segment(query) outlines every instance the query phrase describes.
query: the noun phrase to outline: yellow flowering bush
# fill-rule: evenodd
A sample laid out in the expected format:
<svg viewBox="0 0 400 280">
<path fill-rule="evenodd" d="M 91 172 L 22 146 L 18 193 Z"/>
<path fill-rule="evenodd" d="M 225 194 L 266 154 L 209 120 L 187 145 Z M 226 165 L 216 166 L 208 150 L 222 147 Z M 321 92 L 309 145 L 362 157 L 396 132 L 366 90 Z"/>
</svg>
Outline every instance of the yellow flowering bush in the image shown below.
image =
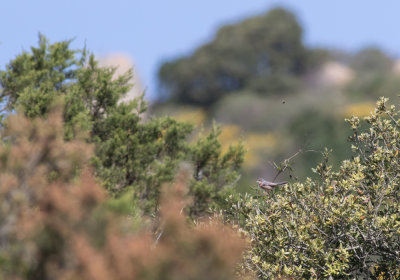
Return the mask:
<svg viewBox="0 0 400 280">
<path fill-rule="evenodd" d="M 232 208 L 228 214 L 229 220 L 238 223 L 251 242 L 251 246 L 244 261 L 244 268 L 256 273 L 260 279 L 297 279 L 400 279 L 400 162 L 399 153 L 400 143 L 399 130 L 400 126 L 399 113 L 394 106 L 387 106 L 387 100 L 381 97 L 374 112 L 362 121 L 357 116 L 347 120 L 353 131 L 350 140 L 354 153 L 351 159 L 345 160 L 336 171 L 328 164 L 329 150 L 324 151 L 324 160 L 313 171 L 319 175 L 317 180 L 308 178 L 305 182 L 290 183 L 270 193 L 261 193 L 259 197 L 243 196 L 239 198 L 231 196 Z M 364 120 L 366 129 L 359 129 Z"/>
</svg>

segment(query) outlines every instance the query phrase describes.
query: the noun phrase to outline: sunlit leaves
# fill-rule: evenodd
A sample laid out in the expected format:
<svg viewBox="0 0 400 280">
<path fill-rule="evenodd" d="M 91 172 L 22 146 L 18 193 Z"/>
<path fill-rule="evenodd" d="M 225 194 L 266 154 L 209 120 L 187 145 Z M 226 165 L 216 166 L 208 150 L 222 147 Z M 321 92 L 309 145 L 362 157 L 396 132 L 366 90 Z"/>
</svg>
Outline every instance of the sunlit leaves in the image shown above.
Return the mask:
<svg viewBox="0 0 400 280">
<path fill-rule="evenodd" d="M 309 179 L 303 184 L 297 183 L 289 184 L 272 193 L 268 193 L 257 199 L 242 198 L 248 203 L 237 203 L 234 210 L 245 215 L 242 227 L 252 241 L 252 246 L 248 253 L 245 267 L 257 273 L 260 278 L 265 279 L 284 276 L 288 277 L 309 279 L 332 278 L 346 279 L 355 277 L 383 279 L 397 279 L 400 262 L 400 213 L 399 176 L 400 172 L 398 115 L 393 106 L 387 105 L 387 99 L 381 98 L 377 103 L 377 111 L 364 119 L 368 126 L 361 130 L 362 120 L 354 116 L 348 120 L 354 134 L 350 139 L 354 155 L 351 159 L 343 161 L 337 173 L 328 164 L 328 153 L 323 161 L 314 170 L 320 177 L 319 181 Z"/>
</svg>

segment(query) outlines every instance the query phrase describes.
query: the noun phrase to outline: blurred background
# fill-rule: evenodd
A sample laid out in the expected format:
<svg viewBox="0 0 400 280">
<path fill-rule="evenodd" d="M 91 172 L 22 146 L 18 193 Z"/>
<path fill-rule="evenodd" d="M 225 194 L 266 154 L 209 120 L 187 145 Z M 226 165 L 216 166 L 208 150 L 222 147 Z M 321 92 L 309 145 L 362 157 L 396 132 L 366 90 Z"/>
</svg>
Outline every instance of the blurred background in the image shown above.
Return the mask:
<svg viewBox="0 0 400 280">
<path fill-rule="evenodd" d="M 400 91 L 400 38 L 396 32 L 400 22 L 400 2 L 392 0 L 383 2 L 354 0 L 319 1 L 315 0 L 250 1 L 222 0 L 186 1 L 182 0 L 110 1 L 27 1 L 16 0 L 2 3 L 0 42 L 0 66 L 3 71 L 6 64 L 18 54 L 37 44 L 38 32 L 42 33 L 52 42 L 73 38 L 73 45 L 76 49 L 86 47 L 93 52 L 103 65 L 116 65 L 120 74 L 133 66 L 135 75 L 133 81 L 135 85 L 126 98 L 132 98 L 144 93 L 150 105 L 150 115 L 171 115 L 182 121 L 190 122 L 197 126 L 197 131 L 207 131 L 215 120 L 222 128 L 220 139 L 225 147 L 244 140 L 247 152 L 242 178 L 238 183 L 239 189 L 246 190 L 260 175 L 270 179 L 275 177 L 274 162 L 278 163 L 298 153 L 292 160 L 293 170 L 280 175 L 277 179 L 301 179 L 312 174 L 311 170 L 321 159 L 321 151 L 326 147 L 333 150 L 330 160 L 334 164 L 352 156 L 346 137 L 352 132 L 343 120 L 353 115 L 364 116 L 370 114 L 379 95 L 389 97 L 392 104 L 398 104 Z"/>
</svg>

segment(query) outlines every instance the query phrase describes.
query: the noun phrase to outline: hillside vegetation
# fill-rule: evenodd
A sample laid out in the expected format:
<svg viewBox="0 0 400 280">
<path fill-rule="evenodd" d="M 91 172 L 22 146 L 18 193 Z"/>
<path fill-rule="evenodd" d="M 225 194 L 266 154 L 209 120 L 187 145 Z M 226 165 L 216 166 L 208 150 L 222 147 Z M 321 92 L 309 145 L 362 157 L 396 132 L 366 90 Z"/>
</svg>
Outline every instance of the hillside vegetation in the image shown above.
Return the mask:
<svg viewBox="0 0 400 280">
<path fill-rule="evenodd" d="M 303 28 L 293 13 L 280 7 L 237 23 L 221 27 L 210 42 L 198 47 L 192 54 L 165 62 L 159 69 L 160 91 L 161 100 L 151 108 L 154 113 L 161 116 L 167 114 L 181 118 L 190 110 L 203 113 L 206 117 L 198 118 L 208 128 L 214 120 L 226 126 L 230 137 L 220 140 L 227 144 L 243 139 L 247 144 L 248 156 L 245 160 L 242 178 L 239 182 L 240 190 L 249 191 L 248 186 L 260 175 L 271 177 L 275 176 L 274 164 L 288 158 L 301 151 L 291 162 L 294 169 L 291 174 L 283 174 L 282 179 L 298 178 L 303 180 L 308 176 L 313 176 L 311 170 L 322 158 L 322 152 L 325 147 L 335 150 L 330 159 L 335 166 L 352 155 L 346 138 L 352 134 L 343 120 L 354 115 L 367 116 L 373 111 L 376 100 L 381 96 L 386 96 L 397 104 L 400 85 L 400 76 L 397 70 L 395 60 L 375 46 L 369 46 L 354 53 L 337 50 L 311 48 L 303 42 Z M 233 126 L 236 133 L 231 133 Z"/>
<path fill-rule="evenodd" d="M 306 48 L 302 42 L 301 28 L 293 14 L 281 8 L 221 29 L 214 40 L 187 57 L 170 62 L 161 67 L 160 76 L 164 92 L 160 102 L 149 109 L 143 97 L 132 100 L 123 99 L 130 88 L 131 72 L 117 76 L 115 67 L 101 67 L 94 56 L 86 50 L 71 50 L 69 41 L 51 43 L 41 34 L 38 46 L 16 56 L 0 72 L 1 98 L 0 153 L 0 279 L 216 279 L 400 279 L 400 206 L 399 185 L 400 111 L 395 107 L 398 76 L 393 69 L 394 61 L 376 48 L 369 48 L 353 54 Z M 254 188 L 256 176 L 264 175 L 267 179 L 288 178 L 289 182 L 268 192 Z M 333 78 L 332 72 L 346 70 Z M 380 97 L 383 93 L 392 99 Z"/>
</svg>

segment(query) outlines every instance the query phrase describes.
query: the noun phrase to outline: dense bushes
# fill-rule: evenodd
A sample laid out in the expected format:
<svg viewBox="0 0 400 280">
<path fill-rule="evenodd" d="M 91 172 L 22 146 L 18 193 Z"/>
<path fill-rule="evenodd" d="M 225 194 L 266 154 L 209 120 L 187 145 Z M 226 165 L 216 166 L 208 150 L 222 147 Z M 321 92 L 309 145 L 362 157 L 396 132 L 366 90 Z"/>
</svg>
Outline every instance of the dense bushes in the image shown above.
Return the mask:
<svg viewBox="0 0 400 280">
<path fill-rule="evenodd" d="M 182 171 L 177 175 L 175 185 L 165 186 L 159 218 L 152 221 L 140 216 L 140 211 L 130 198 L 128 208 L 124 198 L 110 200 L 104 190 L 90 172 L 89 160 L 94 147 L 81 140 L 64 141 L 61 113 L 50 113 L 46 120 L 35 119 L 31 121 L 21 116 L 14 116 L 7 119 L 6 141 L 0 148 L 0 229 L 0 279 L 189 279 L 235 279 L 235 265 L 240 259 L 245 243 L 233 230 L 217 221 L 204 222 L 196 226 L 191 226 L 186 222 L 185 211 L 188 202 L 187 185 L 190 175 L 187 171 Z"/>
<path fill-rule="evenodd" d="M 399 184 L 400 160 L 399 113 L 382 98 L 378 101 L 376 110 L 362 122 L 356 116 L 349 119 L 353 156 L 336 168 L 329 165 L 329 151 L 324 152 L 324 161 L 315 168 L 317 178 L 288 184 L 272 192 L 242 196 L 225 187 L 235 183 L 243 160 L 243 149 L 241 145 L 223 150 L 218 138 L 220 131 L 215 125 L 204 135 L 194 136 L 192 126 L 169 118 L 143 118 L 147 105 L 140 99 L 124 103 L 118 102 L 129 88 L 129 73 L 113 80 L 114 68 L 100 68 L 93 56 L 69 50 L 69 41 L 51 45 L 41 36 L 39 47 L 14 59 L 0 75 L 3 110 L 9 117 L 2 119 L 0 157 L 0 279 L 230 279 L 255 275 L 262 279 L 290 278 L 299 279 L 346 279 L 351 278 L 400 279 L 400 209 Z M 224 213 L 225 221 L 236 225 L 251 243 L 240 262 L 246 243 L 236 232 L 215 218 L 203 219 L 207 214 Z M 291 129 L 299 141 L 308 128 L 293 121 Z M 331 130 L 324 133 L 333 137 L 339 135 L 332 121 Z M 186 162 L 188 167 L 178 173 L 178 169 Z"/>
<path fill-rule="evenodd" d="M 351 160 L 344 160 L 337 172 L 332 171 L 332 167 L 328 165 L 328 152 L 324 153 L 326 160 L 318 165 L 314 171 L 320 176 L 318 180 L 309 179 L 304 182 L 289 184 L 274 193 L 265 194 L 258 199 L 247 196 L 240 199 L 231 197 L 234 203 L 230 213 L 235 217 L 233 220 L 240 223 L 251 241 L 251 247 L 246 258 L 245 267 L 257 273 L 260 278 L 289 277 L 309 279 L 323 279 L 331 277 L 335 279 L 361 278 L 370 279 L 396 279 L 400 277 L 400 209 L 399 182 L 400 165 L 399 150 L 400 146 L 398 113 L 393 106 L 388 107 L 384 98 L 378 101 L 376 112 L 365 118 L 368 128 L 360 131 L 360 121 L 356 116 L 348 120 L 353 130 L 353 134 L 350 138 L 354 155 Z"/>
</svg>

